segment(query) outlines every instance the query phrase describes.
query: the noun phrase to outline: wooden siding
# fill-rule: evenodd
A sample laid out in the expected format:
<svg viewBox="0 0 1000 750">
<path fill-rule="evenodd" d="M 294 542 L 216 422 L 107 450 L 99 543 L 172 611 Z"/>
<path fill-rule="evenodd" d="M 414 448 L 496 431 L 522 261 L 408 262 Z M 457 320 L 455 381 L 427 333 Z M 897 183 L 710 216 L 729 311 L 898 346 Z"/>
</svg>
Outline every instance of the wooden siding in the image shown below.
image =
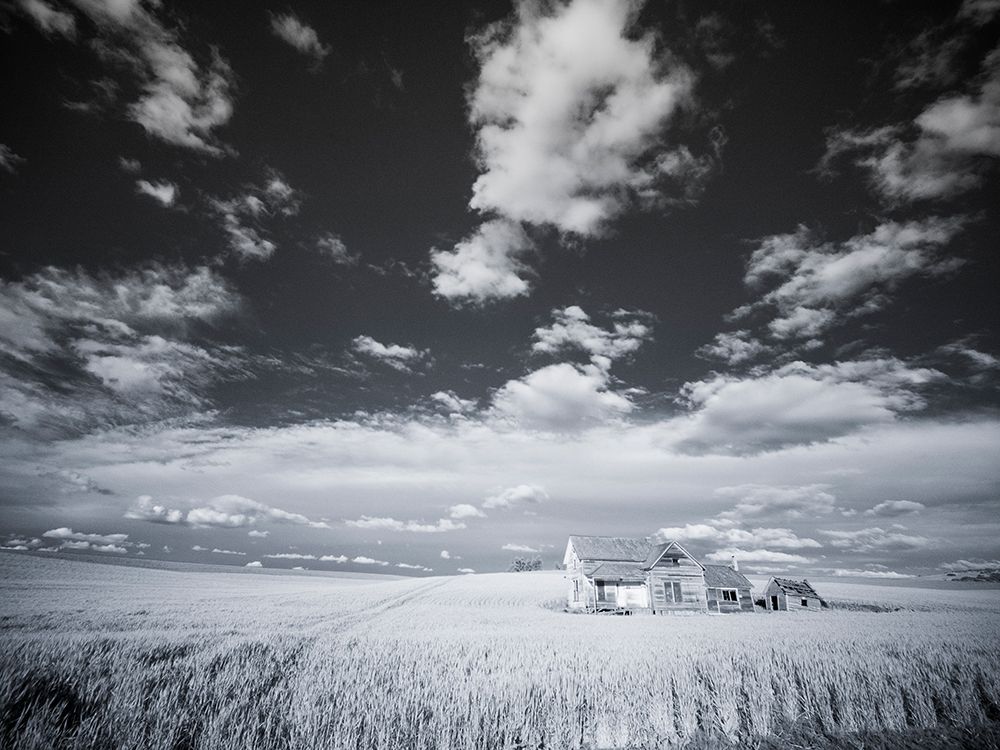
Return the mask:
<svg viewBox="0 0 1000 750">
<path fill-rule="evenodd" d="M 699 566 L 670 566 L 662 567 L 658 565 L 649 572 L 648 584 L 652 594 L 651 600 L 652 608 L 655 613 L 691 612 L 705 612 L 707 607 L 703 572 Z M 664 584 L 675 582 L 680 583 L 681 602 L 668 601 Z"/>
<path fill-rule="evenodd" d="M 750 589 L 735 589 L 737 592 L 737 601 L 727 601 L 723 599 L 722 589 L 716 588 L 707 588 L 707 606 L 708 612 L 724 613 L 754 612 L 754 607 L 753 598 Z"/>
<path fill-rule="evenodd" d="M 787 594 L 779 587 L 773 583 L 765 589 L 763 596 L 766 610 L 775 610 L 773 597 L 777 597 L 777 611 L 812 610 L 820 610 L 822 606 L 820 598 Z M 802 603 L 803 599 L 808 603 L 805 607 Z"/>
</svg>

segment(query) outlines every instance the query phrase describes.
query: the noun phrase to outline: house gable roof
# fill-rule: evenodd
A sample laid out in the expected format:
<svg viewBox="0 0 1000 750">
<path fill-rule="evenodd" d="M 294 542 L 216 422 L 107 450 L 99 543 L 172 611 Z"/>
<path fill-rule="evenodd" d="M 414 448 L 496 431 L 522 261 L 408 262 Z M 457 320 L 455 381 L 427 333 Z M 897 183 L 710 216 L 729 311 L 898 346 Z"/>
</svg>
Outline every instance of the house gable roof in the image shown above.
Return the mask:
<svg viewBox="0 0 1000 750">
<path fill-rule="evenodd" d="M 802 580 L 772 577 L 768 585 L 769 588 L 772 583 L 778 587 L 783 593 L 798 596 L 823 600 L 807 580 L 803 579 Z"/>
<path fill-rule="evenodd" d="M 580 560 L 596 560 L 630 562 L 641 562 L 646 559 L 650 544 L 649 537 L 616 537 L 571 535 L 569 539 L 569 545 Z"/>
<path fill-rule="evenodd" d="M 584 575 L 590 578 L 601 580 L 632 581 L 643 581 L 645 577 L 645 572 L 639 563 L 633 562 L 600 561 L 583 566 Z"/>
<path fill-rule="evenodd" d="M 655 545 L 648 551 L 643 562 L 642 569 L 649 570 L 653 568 L 670 548 L 674 548 L 678 550 L 685 556 L 704 569 L 704 566 L 684 549 L 680 544 L 675 541 L 670 541 Z"/>
<path fill-rule="evenodd" d="M 752 588 L 751 582 L 744 576 L 730 567 L 725 565 L 705 565 L 705 582 L 707 587 L 712 588 L 725 588 L 748 589 Z"/>
</svg>

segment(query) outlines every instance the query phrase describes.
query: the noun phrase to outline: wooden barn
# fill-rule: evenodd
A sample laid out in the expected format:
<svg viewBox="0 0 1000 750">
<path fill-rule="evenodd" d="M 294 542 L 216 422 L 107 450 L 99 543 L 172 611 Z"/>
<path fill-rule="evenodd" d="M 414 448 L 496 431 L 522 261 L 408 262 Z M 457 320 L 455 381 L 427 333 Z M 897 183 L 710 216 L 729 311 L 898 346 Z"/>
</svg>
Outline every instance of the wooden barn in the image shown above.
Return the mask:
<svg viewBox="0 0 1000 750">
<path fill-rule="evenodd" d="M 673 614 L 703 612 L 728 613 L 754 610 L 750 582 L 730 566 L 704 566 L 675 541 L 656 543 L 645 537 L 570 536 L 563 561 L 569 586 L 567 601 L 569 609 L 592 612 L 650 612 L 654 614 Z"/>
<path fill-rule="evenodd" d="M 801 580 L 771 577 L 764 589 L 763 596 L 766 609 L 773 611 L 818 610 L 827 605 L 807 580 Z"/>
</svg>

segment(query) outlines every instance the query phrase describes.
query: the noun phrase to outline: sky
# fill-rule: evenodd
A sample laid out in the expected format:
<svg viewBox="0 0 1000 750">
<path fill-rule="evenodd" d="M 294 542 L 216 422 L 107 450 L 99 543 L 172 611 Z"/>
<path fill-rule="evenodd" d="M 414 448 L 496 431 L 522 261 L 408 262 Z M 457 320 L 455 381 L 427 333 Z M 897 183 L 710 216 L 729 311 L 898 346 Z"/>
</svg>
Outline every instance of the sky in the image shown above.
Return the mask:
<svg viewBox="0 0 1000 750">
<path fill-rule="evenodd" d="M 515 556 L 559 563 L 569 533 L 677 538 L 698 558 L 760 573 L 898 578 L 1000 566 L 1000 318 L 996 291 L 1000 273 L 1000 0 L 810 4 L 580 0 L 423 4 L 6 0 L 0 11 L 0 268 L 0 548 L 257 566 L 428 575 L 505 570 Z"/>
</svg>

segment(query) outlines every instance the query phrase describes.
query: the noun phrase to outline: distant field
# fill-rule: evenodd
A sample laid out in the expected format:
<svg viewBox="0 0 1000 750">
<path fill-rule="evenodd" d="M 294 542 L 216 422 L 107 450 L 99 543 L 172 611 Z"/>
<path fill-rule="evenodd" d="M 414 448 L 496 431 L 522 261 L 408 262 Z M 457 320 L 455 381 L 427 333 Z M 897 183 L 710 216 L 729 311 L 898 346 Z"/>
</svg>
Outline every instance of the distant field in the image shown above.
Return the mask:
<svg viewBox="0 0 1000 750">
<path fill-rule="evenodd" d="M 816 584 L 835 607 L 822 612 L 676 617 L 570 615 L 560 611 L 564 583 L 557 572 L 386 580 L 109 566 L 0 553 L 0 748 L 469 748 L 714 747 L 733 744 L 756 747 L 996 747 L 1000 717 L 1000 590 L 919 589 L 843 583 Z"/>
</svg>

